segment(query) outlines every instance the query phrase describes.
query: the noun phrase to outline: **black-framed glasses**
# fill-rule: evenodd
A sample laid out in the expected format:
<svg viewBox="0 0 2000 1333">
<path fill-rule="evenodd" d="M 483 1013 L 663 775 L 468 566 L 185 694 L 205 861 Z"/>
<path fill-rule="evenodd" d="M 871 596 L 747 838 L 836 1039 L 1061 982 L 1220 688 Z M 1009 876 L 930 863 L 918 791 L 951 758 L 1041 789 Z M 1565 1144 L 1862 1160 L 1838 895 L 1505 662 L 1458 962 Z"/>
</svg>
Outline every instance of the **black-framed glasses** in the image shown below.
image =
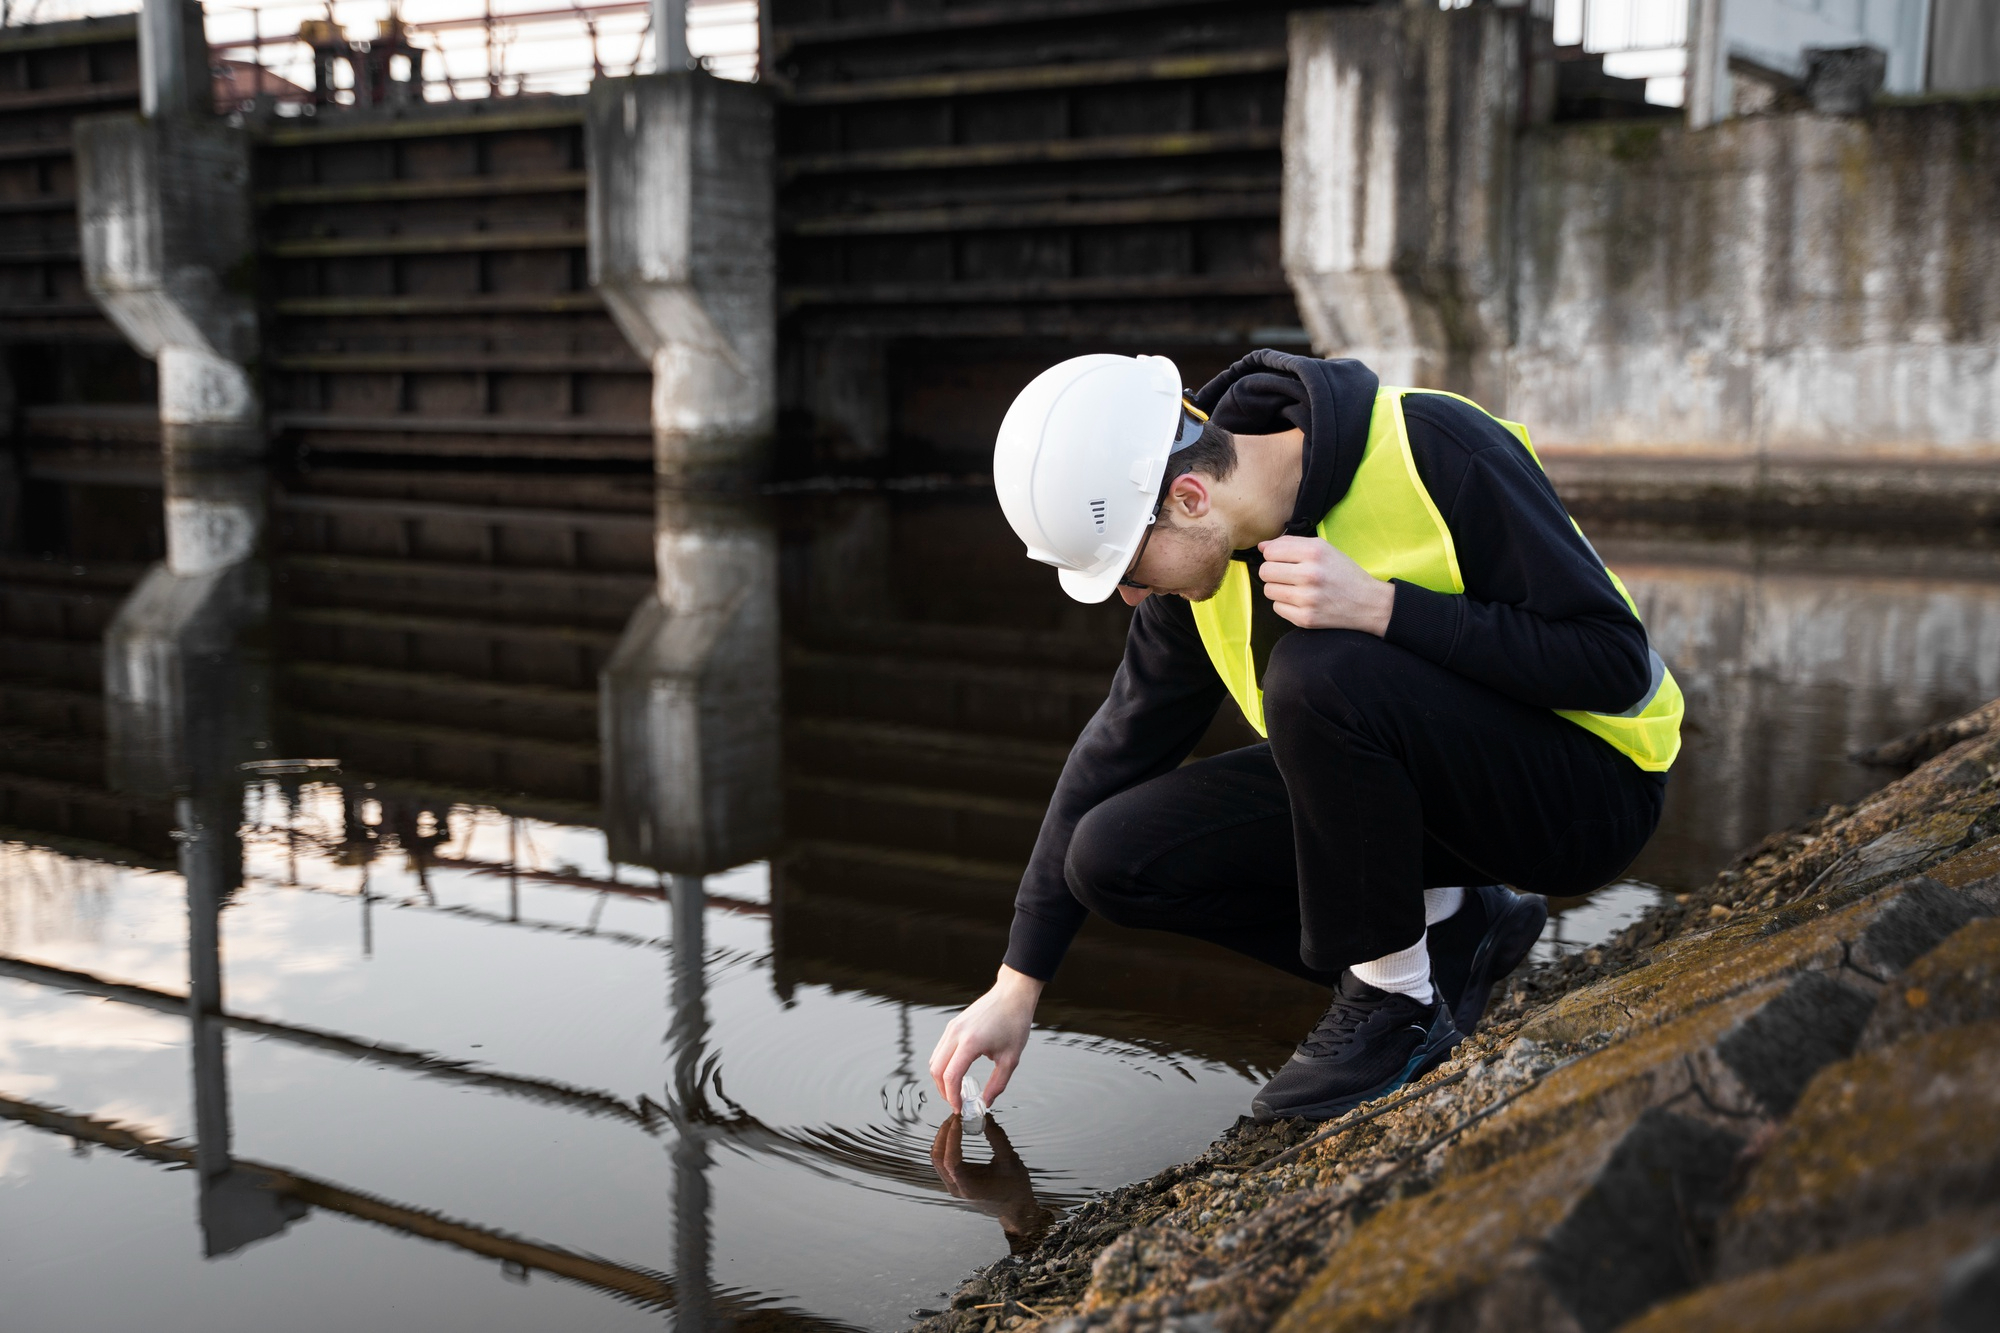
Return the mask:
<svg viewBox="0 0 2000 1333">
<path fill-rule="evenodd" d="M 1156 507 L 1146 527 L 1139 544 L 1125 574 L 1118 582 L 1118 586 L 1147 592 L 1151 586 L 1130 577 L 1143 558 L 1152 533 L 1156 526 L 1164 501 Z"/>
</svg>

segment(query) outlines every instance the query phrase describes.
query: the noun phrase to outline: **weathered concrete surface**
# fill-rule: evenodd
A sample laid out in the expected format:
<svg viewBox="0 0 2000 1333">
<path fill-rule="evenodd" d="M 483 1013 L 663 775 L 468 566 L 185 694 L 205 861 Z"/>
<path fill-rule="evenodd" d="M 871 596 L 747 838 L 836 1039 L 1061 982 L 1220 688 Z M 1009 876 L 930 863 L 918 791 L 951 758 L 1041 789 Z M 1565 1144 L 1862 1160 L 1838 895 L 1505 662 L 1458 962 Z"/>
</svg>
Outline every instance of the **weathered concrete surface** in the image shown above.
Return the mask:
<svg viewBox="0 0 2000 1333">
<path fill-rule="evenodd" d="M 1743 1133 L 1787 1113 L 1818 1068 L 1851 1054 L 1875 1005 L 1874 987 L 1856 987 L 1822 971 L 1809 971 L 1785 981 L 1771 981 L 1565 1065 L 1460 1141 L 1443 1164 L 1447 1175 L 1478 1169 L 1605 1121 L 1628 1121 L 1651 1107 L 1672 1106 L 1678 1113 Z"/>
<path fill-rule="evenodd" d="M 1316 350 L 1366 360 L 1386 383 L 1451 387 L 1493 403 L 1504 393 L 1504 358 L 1510 338 L 1513 235 L 1512 186 L 1524 110 L 1524 27 L 1518 14 L 1487 7 L 1456 13 L 1411 7 L 1304 11 L 1293 17 L 1284 137 L 1283 261 Z"/>
<path fill-rule="evenodd" d="M 1869 1333 L 1969 1333 L 1994 1327 L 2000 1308 L 1972 1288 L 1984 1267 L 2000 1261 L 2000 1216 L 1990 1211 L 1949 1215 L 1932 1223 L 1714 1285 L 1659 1307 L 1626 1326 L 1627 1333 Z"/>
<path fill-rule="evenodd" d="M 1027 1253 L 995 1264 L 954 1296 L 953 1309 L 918 1326 L 926 1333 L 996 1333 L 1048 1321 L 1063 1333 L 1189 1330 L 1198 1333 L 1341 1330 L 1612 1329 L 1656 1311 L 1740 1309 L 1739 1328 L 1985 1328 L 2000 1280 L 2000 1024 L 1991 872 L 2000 855 L 2000 700 L 1953 724 L 1944 749 L 1864 801 L 1766 839 L 1704 889 L 1666 904 L 1606 945 L 1514 979 L 1480 1031 L 1408 1099 L 1360 1108 L 1334 1127 L 1238 1124 L 1200 1159 L 1086 1205 Z M 1839 1246 L 1852 1302 L 1823 1301 L 1811 1271 L 1787 1267 Z M 1892 1268 L 1936 1224 L 1923 1272 L 1945 1276 L 1920 1290 Z M 1712 1326 L 1655 1314 L 1648 1328 Z M 1746 1294 L 1731 1307 L 1719 1282 Z"/>
<path fill-rule="evenodd" d="M 1773 458 L 1791 454 L 1857 455 L 1894 447 L 1949 453 L 2000 447 L 2000 205 L 2000 101 L 1884 107 L 1864 119 L 1801 115 L 1749 118 L 1695 133 L 1660 125 L 1553 126 L 1523 138 L 1514 344 L 1509 353 L 1505 411 L 1535 425 L 1538 441 L 1558 445 L 1700 446 Z"/>
<path fill-rule="evenodd" d="M 1984 522 L 2000 510 L 2000 213 L 2000 97 L 1885 105 L 1853 118 L 1802 112 L 1741 118 L 1694 132 L 1664 120 L 1542 124 L 1545 30 L 1525 9 L 1380 7 L 1295 14 L 1291 26 L 1282 247 L 1286 270 L 1317 352 L 1366 358 L 1387 380 L 1463 391 L 1498 413 L 1528 423 L 1570 499 L 1806 509 L 1802 501 L 1907 514 L 1933 500 Z"/>
<path fill-rule="evenodd" d="M 1964 924 L 1975 909 L 1956 894 L 1922 878 L 1841 906 L 1857 890 L 1837 884 L 1801 903 L 1756 913 L 1712 931 L 1660 946 L 1650 964 L 1573 992 L 1530 1021 L 1522 1031 L 1529 1040 L 1570 1043 L 1594 1035 L 1626 1036 L 1667 1021 L 1693 1006 L 1713 1002 L 1775 978 L 1811 969 L 1841 973 L 1842 981 L 1871 995 L 1879 977 L 1893 972 Z M 1962 838 L 1972 822 L 1970 816 L 1944 816 L 1938 821 Z"/>
<path fill-rule="evenodd" d="M 659 474 L 674 484 L 709 484 L 718 472 L 728 482 L 758 474 L 766 465 L 776 413 L 776 312 L 772 110 L 764 89 L 691 72 L 594 81 L 587 102 L 590 277 L 627 337 L 654 366 L 652 413 Z"/>
<path fill-rule="evenodd" d="M 1859 1041 L 1862 1048 L 1873 1052 L 1918 1035 L 2000 1018 L 2000 919 L 1988 917 L 1968 924 L 1931 952 L 1916 961 L 1880 1001 Z"/>
<path fill-rule="evenodd" d="M 2000 1202 L 2000 1031 L 2000 1022 L 1988 1021 L 1919 1034 L 1823 1071 L 1759 1160 L 1720 1230 L 1716 1270 L 1731 1277 L 1920 1223 L 1943 1212 Z"/>
<path fill-rule="evenodd" d="M 1606 1330 L 1694 1282 L 1700 1218 L 1717 1210 L 1742 1138 L 1712 1124 L 1655 1108 L 1628 1122 L 1598 1121 L 1532 1151 L 1383 1209 L 1341 1248 L 1337 1265 L 1310 1286 L 1276 1326 L 1280 1333 L 1302 1330 L 1462 1327 Z"/>
</svg>

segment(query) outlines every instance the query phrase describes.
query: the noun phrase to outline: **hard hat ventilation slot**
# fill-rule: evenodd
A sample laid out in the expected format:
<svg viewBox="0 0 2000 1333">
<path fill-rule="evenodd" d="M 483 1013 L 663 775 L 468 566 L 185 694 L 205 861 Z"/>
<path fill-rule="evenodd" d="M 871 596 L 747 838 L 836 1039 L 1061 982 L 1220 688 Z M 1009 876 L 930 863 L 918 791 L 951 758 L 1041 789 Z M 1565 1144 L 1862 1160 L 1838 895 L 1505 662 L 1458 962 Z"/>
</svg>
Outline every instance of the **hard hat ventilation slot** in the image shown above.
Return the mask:
<svg viewBox="0 0 2000 1333">
<path fill-rule="evenodd" d="M 1095 499 L 1088 502 L 1097 533 L 1102 533 L 1106 530 L 1107 504 L 1106 499 Z"/>
</svg>

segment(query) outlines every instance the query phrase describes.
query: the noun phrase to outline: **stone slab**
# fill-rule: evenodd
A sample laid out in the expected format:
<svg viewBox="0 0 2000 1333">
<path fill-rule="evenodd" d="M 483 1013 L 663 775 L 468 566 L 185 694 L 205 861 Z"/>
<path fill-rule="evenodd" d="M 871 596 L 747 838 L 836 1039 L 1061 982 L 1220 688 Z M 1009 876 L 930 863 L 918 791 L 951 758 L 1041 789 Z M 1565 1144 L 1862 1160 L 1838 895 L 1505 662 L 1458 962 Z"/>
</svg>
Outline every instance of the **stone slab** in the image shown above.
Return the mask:
<svg viewBox="0 0 2000 1333">
<path fill-rule="evenodd" d="M 1741 1137 L 1694 1118 L 1655 1108 L 1622 1123 L 1610 1120 L 1580 1127 L 1561 1139 L 1387 1207 L 1362 1226 L 1278 1322 L 1274 1333 L 1406 1333 L 1443 1329 L 1533 1329 L 1598 1333 L 1691 1286 L 1699 1270 L 1702 1219 L 1717 1211 Z"/>
<path fill-rule="evenodd" d="M 1444 1168 L 1447 1177 L 1481 1169 L 1508 1156 L 1540 1146 L 1605 1118 L 1628 1122 L 1648 1107 L 1661 1106 L 1739 1133 L 1788 1113 L 1819 1068 L 1850 1055 L 1876 1002 L 1872 986 L 1857 988 L 1826 972 L 1806 972 L 1786 981 L 1771 981 L 1634 1036 L 1557 1069 L 1504 1110 L 1468 1134 L 1453 1151 Z"/>
<path fill-rule="evenodd" d="M 1881 1050 L 1916 1035 L 2000 1018 L 2000 919 L 1988 918 L 1972 921 L 1912 965 L 1883 998 L 1861 1039 L 1862 1050 Z"/>
<path fill-rule="evenodd" d="M 1773 1143 L 1762 1155 L 1719 1230 L 1718 1273 L 1733 1276 L 1925 1222 L 1949 1210 L 2000 1203 L 2000 1021 L 1990 1021 L 1925 1033 L 1827 1068 L 1815 1079 Z"/>
<path fill-rule="evenodd" d="M 1711 1003 L 1777 978 L 1810 969 L 1846 971 L 1849 984 L 1881 983 L 1971 919 L 1977 909 L 1963 897 L 1925 878 L 1902 882 L 1840 906 L 1838 898 L 1821 895 L 1731 923 L 1715 931 L 1662 946 L 1647 965 L 1577 990 L 1525 1026 L 1522 1037 L 1566 1045 L 1604 1032 L 1618 1038 L 1665 1023 L 1699 1005 Z"/>
<path fill-rule="evenodd" d="M 1656 1308 L 1625 1327 L 1624 1333 L 1875 1333 L 1968 1333 L 2000 1327 L 2000 1308 L 1981 1304 L 1977 1281 L 2000 1254 L 2000 1213 L 1985 1211 L 1951 1215 L 1914 1229 L 1865 1241 L 1702 1289 Z"/>
</svg>

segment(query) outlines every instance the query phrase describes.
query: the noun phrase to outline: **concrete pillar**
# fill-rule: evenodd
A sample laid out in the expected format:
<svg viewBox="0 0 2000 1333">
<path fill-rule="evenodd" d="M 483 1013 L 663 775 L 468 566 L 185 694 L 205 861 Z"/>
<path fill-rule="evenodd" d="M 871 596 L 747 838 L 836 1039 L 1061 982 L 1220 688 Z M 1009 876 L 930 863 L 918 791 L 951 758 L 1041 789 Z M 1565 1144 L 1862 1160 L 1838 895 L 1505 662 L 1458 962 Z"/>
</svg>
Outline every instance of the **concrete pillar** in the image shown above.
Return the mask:
<svg viewBox="0 0 2000 1333">
<path fill-rule="evenodd" d="M 687 0 L 650 0 L 650 14 L 655 56 L 655 72 L 670 73 L 688 70 L 692 64 L 687 42 Z"/>
<path fill-rule="evenodd" d="M 1926 89 L 1933 93 L 1965 93 L 1989 91 L 2000 87 L 2000 7 L 1987 0 L 1932 0 Z"/>
<path fill-rule="evenodd" d="M 1689 9 L 1687 69 L 1684 102 L 1688 128 L 1701 129 L 1728 118 L 1732 93 L 1723 30 L 1723 0 L 1693 0 Z"/>
<path fill-rule="evenodd" d="M 596 80 L 589 95 L 587 117 L 590 170 L 589 256 L 591 280 L 631 343 L 650 359 L 654 373 L 652 413 L 659 475 L 669 485 L 737 485 L 765 468 L 775 424 L 776 368 L 773 116 L 765 90 L 697 73 Z"/>
<path fill-rule="evenodd" d="M 149 118 L 213 115 L 213 92 L 202 7 L 199 0 L 146 0 L 142 7 L 138 32 L 141 68 L 141 114 Z"/>
<path fill-rule="evenodd" d="M 1518 128 L 1541 115 L 1526 57 L 1537 21 L 1527 9 L 1482 7 L 1445 11 L 1430 7 L 1363 7 L 1297 12 L 1290 17 L 1281 243 L 1285 270 L 1318 354 L 1365 359 L 1386 382 L 1453 389 L 1503 411 L 1503 351 L 1510 339 L 1513 186 Z"/>
<path fill-rule="evenodd" d="M 781 811 L 777 536 L 771 517 L 755 497 L 661 488 L 657 536 L 658 589 L 635 612 L 600 680 L 600 709 L 605 819 L 611 859 L 684 875 L 711 873 L 768 855 L 777 840 Z"/>
<path fill-rule="evenodd" d="M 652 362 L 656 473 L 659 486 L 655 593 L 638 607 L 600 681 L 606 825 L 612 858 L 683 875 L 702 875 L 769 854 L 777 834 L 780 805 L 777 538 L 754 489 L 768 468 L 777 411 L 772 113 L 764 90 L 695 72 L 595 81 L 588 102 L 591 279 L 626 335 Z"/>
<path fill-rule="evenodd" d="M 86 285 L 100 307 L 134 346 L 157 363 L 166 513 L 167 559 L 147 574 L 107 631 L 105 660 L 107 717 L 115 768 L 131 759 L 122 778 L 141 787 L 183 784 L 193 749 L 227 744 L 206 721 L 231 689 L 255 691 L 237 643 L 265 615 L 265 582 L 255 563 L 266 518 L 262 403 L 253 373 L 259 334 L 248 276 L 254 257 L 247 136 L 217 120 L 210 109 L 200 7 L 185 0 L 147 0 L 141 23 L 143 82 L 150 114 L 88 117 L 75 122 L 78 206 Z"/>
</svg>

